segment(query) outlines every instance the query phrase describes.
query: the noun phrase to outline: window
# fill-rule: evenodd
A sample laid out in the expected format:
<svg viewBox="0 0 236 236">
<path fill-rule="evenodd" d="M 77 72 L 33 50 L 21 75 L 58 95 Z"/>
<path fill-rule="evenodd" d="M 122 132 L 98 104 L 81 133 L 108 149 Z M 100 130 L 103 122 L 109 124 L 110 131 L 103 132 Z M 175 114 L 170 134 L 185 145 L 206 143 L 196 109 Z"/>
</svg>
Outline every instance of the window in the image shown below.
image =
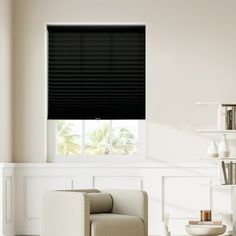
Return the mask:
<svg viewBox="0 0 236 236">
<path fill-rule="evenodd" d="M 145 62 L 145 25 L 137 25 L 47 25 L 47 73 L 48 81 L 47 85 L 48 123 L 48 156 L 51 161 L 59 162 L 84 160 L 90 158 L 94 161 L 106 158 L 113 160 L 116 156 L 128 159 L 138 157 L 144 157 L 144 121 L 146 117 L 145 90 L 146 83 Z"/>
<path fill-rule="evenodd" d="M 49 148 L 49 155 L 53 161 L 76 161 L 91 158 L 101 157 L 110 159 L 113 157 L 123 157 L 127 159 L 131 158 L 133 159 L 138 157 L 140 158 L 144 156 L 144 121 L 134 120 L 56 120 L 54 121 L 49 121 L 49 137 L 51 137 Z"/>
</svg>

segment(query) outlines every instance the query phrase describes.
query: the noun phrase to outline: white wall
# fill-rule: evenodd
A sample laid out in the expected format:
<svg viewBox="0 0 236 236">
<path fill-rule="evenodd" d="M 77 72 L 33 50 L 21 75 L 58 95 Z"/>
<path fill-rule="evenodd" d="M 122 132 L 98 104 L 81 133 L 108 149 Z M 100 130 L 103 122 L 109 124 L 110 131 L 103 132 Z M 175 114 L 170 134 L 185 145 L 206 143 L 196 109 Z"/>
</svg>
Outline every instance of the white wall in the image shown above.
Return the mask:
<svg viewBox="0 0 236 236">
<path fill-rule="evenodd" d="M 0 163 L 0 234 L 5 236 L 24 235 L 40 235 L 40 220 L 41 198 L 43 192 L 48 190 L 69 189 L 84 189 L 88 188 L 107 189 L 131 189 L 144 190 L 148 193 L 149 217 L 149 236 L 160 235 L 162 231 L 161 223 L 164 212 L 168 212 L 170 215 L 169 229 L 173 235 L 186 235 L 185 226 L 189 220 L 198 220 L 200 209 L 211 209 L 213 213 L 213 220 L 220 219 L 218 212 L 230 212 L 233 208 L 233 217 L 235 225 L 235 192 L 231 187 L 223 186 L 211 187 L 218 182 L 217 180 L 217 166 L 212 164 L 194 163 L 153 163 L 68 163 L 18 163 L 14 164 L 10 163 Z"/>
<path fill-rule="evenodd" d="M 13 187 L 17 193 L 17 198 L 15 198 L 15 229 L 16 235 L 40 235 L 40 210 L 42 193 L 47 190 L 92 188 L 99 189 L 134 189 L 147 191 L 149 202 L 149 235 L 161 235 L 162 231 L 161 222 L 164 211 L 170 213 L 170 230 L 173 235 L 186 235 L 185 226 L 189 219 L 196 220 L 199 218 L 199 213 L 200 209 L 212 209 L 213 213 L 231 210 L 230 201 L 230 188 L 212 188 L 210 184 L 216 183 L 217 167 L 212 165 L 202 165 L 190 163 L 185 165 L 181 164 L 175 165 L 173 162 L 172 166 L 161 163 L 130 164 L 106 164 L 102 163 L 98 164 L 75 163 L 71 164 L 51 164 L 19 163 L 15 165 L 15 177 L 16 181 Z M 7 211 L 10 207 L 5 205 Z"/>
<path fill-rule="evenodd" d="M 89 0 L 14 0 L 14 90 L 14 162 L 46 162 L 46 80 L 44 72 L 44 38 L 45 24 L 51 22 L 144 22 L 147 27 L 147 156 L 160 161 L 179 161 L 194 160 L 196 156 L 203 154 L 209 142 L 209 136 L 205 137 L 195 134 L 194 129 L 208 126 L 204 122 L 209 122 L 209 127 L 215 125 L 211 122 L 215 114 L 200 109 L 195 106 L 195 101 L 205 101 L 236 100 L 235 84 L 236 72 L 236 49 L 235 45 L 236 33 L 236 1 L 210 0 L 201 1 L 195 0 L 120 0 L 116 1 L 106 0 L 93 1 Z"/>
<path fill-rule="evenodd" d="M 11 50 L 12 40 L 12 14 L 11 10 L 12 0 L 0 0 L 0 162 L 10 162 L 12 156 L 11 152 L 12 148 L 11 136 L 12 114 L 11 109 L 12 111 L 11 88 L 11 58 L 12 48 Z"/>
</svg>

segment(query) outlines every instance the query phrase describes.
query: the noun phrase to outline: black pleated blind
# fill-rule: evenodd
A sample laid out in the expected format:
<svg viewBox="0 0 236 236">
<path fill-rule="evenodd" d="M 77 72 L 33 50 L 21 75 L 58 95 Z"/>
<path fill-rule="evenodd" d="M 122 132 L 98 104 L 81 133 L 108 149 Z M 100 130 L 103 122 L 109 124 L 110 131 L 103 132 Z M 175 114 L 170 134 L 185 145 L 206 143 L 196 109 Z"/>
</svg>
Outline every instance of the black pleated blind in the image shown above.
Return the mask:
<svg viewBox="0 0 236 236">
<path fill-rule="evenodd" d="M 124 26 L 48 26 L 48 119 L 145 119 L 145 26 L 135 25 L 126 25 Z"/>
</svg>

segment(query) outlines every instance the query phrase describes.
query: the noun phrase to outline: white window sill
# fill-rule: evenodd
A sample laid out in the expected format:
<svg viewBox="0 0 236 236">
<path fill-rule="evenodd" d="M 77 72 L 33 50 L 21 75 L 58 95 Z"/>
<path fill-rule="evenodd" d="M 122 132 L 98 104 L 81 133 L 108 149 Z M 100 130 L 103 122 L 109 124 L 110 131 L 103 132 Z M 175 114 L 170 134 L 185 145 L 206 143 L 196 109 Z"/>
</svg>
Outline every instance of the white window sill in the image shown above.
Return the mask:
<svg viewBox="0 0 236 236">
<path fill-rule="evenodd" d="M 212 163 L 198 163 L 186 162 L 169 163 L 147 162 L 120 162 L 114 163 L 102 162 L 96 163 L 83 162 L 79 163 L 0 163 L 0 168 L 81 168 L 134 168 L 217 168 L 217 165 Z"/>
</svg>

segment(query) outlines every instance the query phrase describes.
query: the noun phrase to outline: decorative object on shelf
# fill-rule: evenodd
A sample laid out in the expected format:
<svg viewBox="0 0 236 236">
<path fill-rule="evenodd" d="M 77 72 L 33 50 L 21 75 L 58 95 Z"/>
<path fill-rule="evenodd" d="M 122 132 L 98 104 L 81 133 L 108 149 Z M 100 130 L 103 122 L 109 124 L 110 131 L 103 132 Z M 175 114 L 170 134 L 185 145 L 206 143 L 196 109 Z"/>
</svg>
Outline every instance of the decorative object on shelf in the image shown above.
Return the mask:
<svg viewBox="0 0 236 236">
<path fill-rule="evenodd" d="M 222 184 L 229 185 L 235 185 L 236 183 L 236 163 L 234 163 L 231 161 L 227 163 L 226 164 L 223 160 L 221 163 L 224 180 L 224 183 Z"/>
<path fill-rule="evenodd" d="M 211 221 L 211 210 L 201 210 L 200 213 L 200 220 L 205 222 L 206 221 Z"/>
<path fill-rule="evenodd" d="M 220 157 L 229 157 L 230 153 L 230 148 L 228 142 L 226 138 L 226 134 L 223 134 L 221 141 L 218 148 L 218 152 Z"/>
<path fill-rule="evenodd" d="M 222 169 L 224 180 L 224 184 L 228 184 L 228 177 L 227 176 L 225 163 L 223 160 L 221 163 Z"/>
<path fill-rule="evenodd" d="M 164 219 L 162 223 L 162 236 L 171 236 L 171 232 L 169 230 L 169 215 L 168 213 L 164 213 Z"/>
<path fill-rule="evenodd" d="M 189 221 L 189 223 L 190 224 L 186 225 L 186 232 L 191 235 L 196 236 L 214 236 L 223 234 L 226 230 L 226 226 L 222 224 L 222 221 L 211 221 L 212 216 L 211 211 L 212 210 L 201 210 L 200 213 L 200 221 Z"/>
<path fill-rule="evenodd" d="M 189 225 L 222 225 L 222 221 L 189 221 Z"/>
<path fill-rule="evenodd" d="M 224 118 L 225 122 L 225 129 L 228 130 L 236 130 L 236 108 L 235 104 L 222 104 L 222 110 L 223 110 L 222 114 L 225 119 Z"/>
<path fill-rule="evenodd" d="M 207 236 L 207 235 L 211 236 L 222 235 L 226 230 L 226 226 L 224 225 L 186 225 L 186 232 L 191 235 L 196 236 Z"/>
<path fill-rule="evenodd" d="M 218 148 L 215 141 L 212 141 L 210 145 L 208 146 L 207 151 L 206 153 L 208 157 L 218 157 Z"/>
</svg>

